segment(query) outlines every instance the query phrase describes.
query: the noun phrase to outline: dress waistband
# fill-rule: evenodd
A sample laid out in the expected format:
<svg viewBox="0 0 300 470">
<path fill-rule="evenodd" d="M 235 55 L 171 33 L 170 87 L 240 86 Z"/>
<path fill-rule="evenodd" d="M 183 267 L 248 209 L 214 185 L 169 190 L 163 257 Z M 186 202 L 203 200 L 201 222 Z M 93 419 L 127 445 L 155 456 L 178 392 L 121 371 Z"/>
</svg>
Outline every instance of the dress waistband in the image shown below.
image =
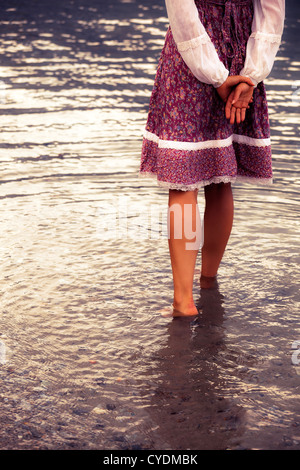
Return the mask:
<svg viewBox="0 0 300 470">
<path fill-rule="evenodd" d="M 250 14 L 253 10 L 253 0 L 194 0 L 199 12 L 200 18 L 203 18 L 205 25 L 205 16 L 211 14 L 211 8 L 215 5 L 220 5 L 222 11 L 221 18 L 221 23 L 219 23 L 220 32 L 222 39 L 222 50 L 225 51 L 229 68 L 235 63 L 234 69 L 242 69 L 242 65 L 244 61 L 243 53 L 244 45 L 241 41 L 242 36 L 241 31 L 242 26 L 240 22 L 240 12 L 243 8 Z"/>
</svg>

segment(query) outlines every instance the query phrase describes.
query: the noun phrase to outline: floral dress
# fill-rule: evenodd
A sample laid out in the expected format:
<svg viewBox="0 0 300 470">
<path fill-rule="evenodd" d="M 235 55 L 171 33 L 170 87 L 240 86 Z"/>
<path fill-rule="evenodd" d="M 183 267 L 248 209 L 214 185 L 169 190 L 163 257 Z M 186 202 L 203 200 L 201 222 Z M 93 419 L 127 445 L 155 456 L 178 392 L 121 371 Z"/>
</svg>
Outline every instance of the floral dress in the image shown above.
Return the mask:
<svg viewBox="0 0 300 470">
<path fill-rule="evenodd" d="M 212 183 L 233 182 L 239 179 L 267 184 L 272 183 L 272 160 L 267 100 L 263 81 L 270 73 L 280 44 L 284 23 L 285 5 L 283 0 L 165 0 L 170 24 L 159 61 L 149 107 L 148 117 L 143 139 L 140 176 L 154 175 L 160 185 L 170 189 L 194 190 Z M 216 89 L 225 81 L 228 75 L 241 75 L 250 77 L 255 86 L 252 103 L 246 113 L 245 122 L 231 124 L 225 117 L 224 103 L 219 96 Z"/>
</svg>

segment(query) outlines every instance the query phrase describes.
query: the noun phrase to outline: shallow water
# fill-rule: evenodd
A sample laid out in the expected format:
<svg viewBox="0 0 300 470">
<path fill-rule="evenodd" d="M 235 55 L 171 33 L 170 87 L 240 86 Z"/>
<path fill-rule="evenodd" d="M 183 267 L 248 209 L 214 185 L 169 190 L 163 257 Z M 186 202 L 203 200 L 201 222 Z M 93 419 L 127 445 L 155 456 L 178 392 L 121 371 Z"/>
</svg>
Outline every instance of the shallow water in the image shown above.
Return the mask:
<svg viewBox="0 0 300 470">
<path fill-rule="evenodd" d="M 21 2 L 4 0 L 0 20 L 1 88 L 0 196 L 1 308 L 0 360 L 1 392 L 0 449 L 300 449 L 299 390 L 299 214 L 298 137 L 300 92 L 298 35 L 299 5 L 289 1 L 284 39 L 271 76 L 266 80 L 273 140 L 275 184 L 271 187 L 235 185 L 236 212 L 233 233 L 220 270 L 218 291 L 200 292 L 198 286 L 199 268 L 195 277 L 195 297 L 202 309 L 198 319 L 162 319 L 158 310 L 172 302 L 172 281 L 165 229 L 166 191 L 157 187 L 154 181 L 138 178 L 141 141 L 153 79 L 167 24 L 163 1 L 112 1 L 108 4 L 94 0 Z"/>
</svg>

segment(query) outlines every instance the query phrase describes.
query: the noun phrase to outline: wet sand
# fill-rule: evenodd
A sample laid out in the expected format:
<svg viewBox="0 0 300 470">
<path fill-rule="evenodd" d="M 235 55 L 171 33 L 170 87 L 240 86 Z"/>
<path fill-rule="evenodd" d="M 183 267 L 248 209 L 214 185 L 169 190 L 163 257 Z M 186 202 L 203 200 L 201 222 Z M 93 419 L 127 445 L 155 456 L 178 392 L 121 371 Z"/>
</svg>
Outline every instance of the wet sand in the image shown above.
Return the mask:
<svg viewBox="0 0 300 470">
<path fill-rule="evenodd" d="M 152 181 L 138 178 L 141 142 L 155 70 L 167 26 L 163 1 L 27 1 L 4 0 L 1 5 L 0 32 L 1 81 L 0 204 L 1 299 L 0 342 L 1 413 L 0 449 L 5 450 L 144 450 L 208 450 L 240 449 L 293 450 L 300 449 L 299 388 L 300 373 L 298 360 L 299 322 L 299 110 L 300 96 L 298 36 L 299 32 L 299 4 L 289 1 L 284 39 L 271 76 L 266 80 L 273 142 L 274 186 L 235 185 L 235 219 L 233 231 L 220 271 L 218 290 L 200 291 L 198 269 L 195 276 L 195 297 L 201 310 L 197 319 L 165 319 L 158 312 L 172 301 L 172 277 L 164 228 L 167 194 Z M 112 232 L 114 221 L 119 229 Z"/>
</svg>

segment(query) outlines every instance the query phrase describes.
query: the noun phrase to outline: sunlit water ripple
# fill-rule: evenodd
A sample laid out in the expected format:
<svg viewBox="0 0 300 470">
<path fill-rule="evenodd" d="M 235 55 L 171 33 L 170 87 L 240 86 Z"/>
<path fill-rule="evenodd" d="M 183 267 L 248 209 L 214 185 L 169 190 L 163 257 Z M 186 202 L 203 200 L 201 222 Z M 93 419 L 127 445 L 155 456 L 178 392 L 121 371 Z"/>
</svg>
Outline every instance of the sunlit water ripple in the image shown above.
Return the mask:
<svg viewBox="0 0 300 470">
<path fill-rule="evenodd" d="M 1 131 L 0 154 L 1 176 L 1 299 L 0 374 L 2 378 L 0 448 L 5 449 L 240 449 L 299 449 L 299 371 L 297 352 L 291 347 L 299 338 L 299 178 L 298 174 L 300 85 L 297 14 L 300 6 L 288 4 L 286 34 L 271 75 L 266 81 L 272 130 L 275 175 L 273 187 L 235 186 L 235 227 L 219 275 L 219 293 L 198 292 L 199 268 L 195 278 L 195 295 L 203 309 L 197 320 L 173 321 L 161 317 L 158 311 L 172 300 L 172 279 L 166 238 L 164 234 L 167 193 L 150 180 L 138 179 L 141 142 L 154 75 L 167 26 L 164 1 L 100 1 L 28 2 L 4 1 L 1 16 Z M 112 232 L 113 222 L 119 223 L 119 230 Z M 198 198 L 203 208 L 203 195 Z"/>
</svg>

